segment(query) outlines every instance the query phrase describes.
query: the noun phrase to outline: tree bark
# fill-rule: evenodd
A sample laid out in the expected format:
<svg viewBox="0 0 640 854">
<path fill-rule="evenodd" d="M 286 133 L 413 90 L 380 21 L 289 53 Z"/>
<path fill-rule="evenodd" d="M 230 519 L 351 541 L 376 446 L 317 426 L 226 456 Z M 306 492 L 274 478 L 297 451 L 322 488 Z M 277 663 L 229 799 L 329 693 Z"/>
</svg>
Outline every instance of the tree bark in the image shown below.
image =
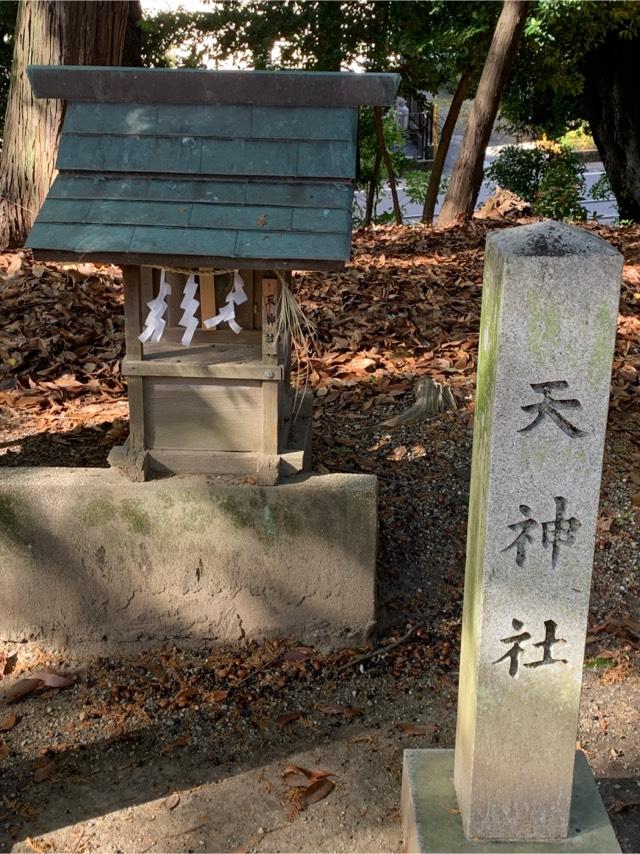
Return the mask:
<svg viewBox="0 0 640 854">
<path fill-rule="evenodd" d="M 402 225 L 402 214 L 399 202 L 395 177 L 393 166 L 384 138 L 382 111 L 382 107 L 374 106 L 374 117 L 375 127 L 378 149 L 381 154 L 384 161 L 389 181 L 392 198 L 396 224 Z"/>
<path fill-rule="evenodd" d="M 442 130 L 432 166 L 431 173 L 423 208 L 422 222 L 430 225 L 433 219 L 443 171 L 454 129 L 458 119 L 462 105 L 465 99 L 471 76 L 468 72 L 464 72 L 461 76 L 452 99 Z"/>
<path fill-rule="evenodd" d="M 114 0 L 110 2 L 81 0 L 24 0 L 19 6 L 0 169 L 0 249 L 21 245 L 28 233 L 52 180 L 61 124 L 64 112 L 64 102 L 55 100 L 34 100 L 25 67 L 32 64 L 49 65 L 121 65 L 131 8 L 128 0 Z"/>
<path fill-rule="evenodd" d="M 584 96 L 592 135 L 600 153 L 611 188 L 616 198 L 620 218 L 640 222 L 640 104 L 637 91 L 637 59 L 640 49 L 640 38 L 626 39 L 612 33 L 609 37 L 586 56 L 583 71 L 585 78 Z"/>
<path fill-rule="evenodd" d="M 342 31 L 343 17 L 342 4 L 336 0 L 332 2 L 317 2 L 317 46 L 316 69 L 322 71 L 340 71 L 342 59 Z"/>
<path fill-rule="evenodd" d="M 485 62 L 461 148 L 455 164 L 443 207 L 437 222 L 438 227 L 447 227 L 472 216 L 482 181 L 484 157 L 498 110 L 503 89 L 513 62 L 530 5 L 529 0 L 504 0 L 502 9 Z"/>
<path fill-rule="evenodd" d="M 377 150 L 374 162 L 373 170 L 368 189 L 365 214 L 363 225 L 366 227 L 370 225 L 373 217 L 374 205 L 375 201 L 377 184 L 381 163 L 381 158 L 382 156 L 380 150 Z"/>
</svg>

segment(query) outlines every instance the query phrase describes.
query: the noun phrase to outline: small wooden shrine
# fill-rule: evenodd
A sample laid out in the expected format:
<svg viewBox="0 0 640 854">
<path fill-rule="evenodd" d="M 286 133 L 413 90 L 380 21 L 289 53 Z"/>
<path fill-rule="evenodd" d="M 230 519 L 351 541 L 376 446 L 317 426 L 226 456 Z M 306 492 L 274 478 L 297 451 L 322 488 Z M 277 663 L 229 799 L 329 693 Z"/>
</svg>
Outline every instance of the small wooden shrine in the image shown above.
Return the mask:
<svg viewBox="0 0 640 854">
<path fill-rule="evenodd" d="M 124 282 L 126 355 L 122 368 L 129 382 L 130 434 L 125 446 L 113 450 L 109 460 L 134 479 L 145 479 L 155 473 L 255 474 L 264 485 L 308 467 L 310 444 L 310 405 L 297 401 L 289 382 L 291 347 L 287 329 L 280 321 L 280 303 L 292 269 L 333 270 L 342 268 L 350 255 L 353 190 L 357 159 L 358 105 L 389 106 L 397 90 L 398 77 L 390 74 L 174 70 L 36 66 L 28 70 L 35 97 L 67 100 L 57 161 L 58 174 L 41 209 L 26 244 L 40 260 L 95 261 L 122 265 Z"/>
</svg>

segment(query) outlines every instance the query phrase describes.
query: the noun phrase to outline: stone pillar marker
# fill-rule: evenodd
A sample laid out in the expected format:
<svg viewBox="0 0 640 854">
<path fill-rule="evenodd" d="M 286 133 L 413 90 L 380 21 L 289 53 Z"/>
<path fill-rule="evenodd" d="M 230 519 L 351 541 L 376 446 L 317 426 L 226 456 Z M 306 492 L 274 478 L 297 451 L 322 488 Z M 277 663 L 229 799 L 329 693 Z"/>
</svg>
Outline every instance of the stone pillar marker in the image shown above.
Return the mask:
<svg viewBox="0 0 640 854">
<path fill-rule="evenodd" d="M 453 800 L 450 751 L 406 751 L 403 785 L 403 815 L 408 851 L 502 850 L 505 842 L 522 843 L 522 850 L 619 851 L 587 764 L 575 750 L 600 483 L 622 265 L 622 256 L 601 238 L 582 230 L 551 221 L 493 232 L 488 236 L 483 293 L 468 530 L 454 780 L 459 815 L 446 817 L 433 805 Z M 425 779 L 428 771 L 449 780 Z M 551 845 L 531 848 L 531 841 Z"/>
</svg>

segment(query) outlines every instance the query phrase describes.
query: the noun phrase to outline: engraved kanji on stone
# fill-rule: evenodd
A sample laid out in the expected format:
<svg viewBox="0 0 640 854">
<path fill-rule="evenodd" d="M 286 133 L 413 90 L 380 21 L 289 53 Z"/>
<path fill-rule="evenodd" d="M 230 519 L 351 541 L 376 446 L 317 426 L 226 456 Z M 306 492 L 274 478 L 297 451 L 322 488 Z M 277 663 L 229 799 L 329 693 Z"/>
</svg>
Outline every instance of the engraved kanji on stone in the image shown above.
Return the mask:
<svg viewBox="0 0 640 854">
<path fill-rule="evenodd" d="M 265 315 L 265 320 L 267 324 L 267 325 L 271 325 L 275 324 L 275 314 L 271 311 L 267 311 Z"/>
<path fill-rule="evenodd" d="M 516 634 L 500 640 L 503 644 L 513 644 L 505 654 L 492 663 L 498 664 L 509 659 L 509 675 L 514 678 L 518 673 L 521 660 L 525 653 L 524 645 L 531 639 L 531 634 L 526 631 L 521 631 L 524 627 L 524 622 L 514 618 L 511 622 Z M 544 624 L 545 628 L 545 636 L 543 640 L 533 644 L 534 648 L 542 649 L 542 659 L 531 662 L 524 662 L 524 666 L 528 668 L 534 668 L 557 663 L 568 664 L 566 659 L 553 657 L 553 646 L 566 643 L 565 639 L 556 637 L 557 623 L 552 620 L 546 620 Z"/>
<path fill-rule="evenodd" d="M 565 380 L 542 383 L 535 383 L 529 384 L 533 390 L 543 395 L 542 401 L 522 406 L 522 410 L 531 414 L 536 413 L 536 418 L 523 428 L 517 432 L 528 432 L 532 430 L 547 417 L 564 433 L 573 438 L 587 435 L 586 431 L 579 429 L 561 414 L 558 410 L 563 409 L 581 409 L 581 402 L 576 399 L 557 399 L 552 397 L 552 391 L 568 389 L 569 384 Z"/>
<path fill-rule="evenodd" d="M 560 549 L 560 545 L 572 545 L 575 541 L 575 533 L 581 526 L 580 522 L 576 517 L 565 518 L 565 514 L 567 501 L 562 497 L 555 497 L 556 511 L 555 519 L 542 523 L 542 543 L 545 548 L 552 547 L 552 567 L 555 568 Z"/>
<path fill-rule="evenodd" d="M 542 648 L 543 656 L 541 660 L 524 664 L 527 668 L 536 668 L 545 665 L 560 663 L 567 664 L 567 659 L 553 658 L 552 651 L 552 647 L 557 644 L 566 644 L 566 640 L 561 638 L 556 638 L 557 623 L 552 620 L 546 620 L 544 624 L 545 626 L 545 639 L 532 645 L 537 648 Z"/>
<path fill-rule="evenodd" d="M 512 625 L 515 631 L 520 633 L 500 640 L 504 644 L 514 644 L 504 655 L 492 663 L 497 664 L 508 659 L 510 663 L 509 666 L 509 675 L 514 678 L 518 672 L 520 658 L 524 655 L 525 650 L 521 644 L 529 640 L 532 636 L 527 632 L 519 632 L 524 627 L 524 623 L 514 618 L 512 621 Z"/>
<path fill-rule="evenodd" d="M 516 562 L 518 566 L 524 565 L 526 554 L 526 543 L 533 543 L 533 537 L 531 533 L 539 524 L 531 517 L 532 510 L 526 505 L 522 504 L 519 507 L 521 513 L 526 517 L 524 521 L 508 525 L 509 529 L 518 533 L 514 541 L 502 549 L 502 553 L 514 548 L 516 549 Z"/>
<path fill-rule="evenodd" d="M 266 343 L 270 344 L 274 343 L 275 338 L 274 334 L 269 332 L 270 333 L 266 333 L 265 337 Z"/>
</svg>

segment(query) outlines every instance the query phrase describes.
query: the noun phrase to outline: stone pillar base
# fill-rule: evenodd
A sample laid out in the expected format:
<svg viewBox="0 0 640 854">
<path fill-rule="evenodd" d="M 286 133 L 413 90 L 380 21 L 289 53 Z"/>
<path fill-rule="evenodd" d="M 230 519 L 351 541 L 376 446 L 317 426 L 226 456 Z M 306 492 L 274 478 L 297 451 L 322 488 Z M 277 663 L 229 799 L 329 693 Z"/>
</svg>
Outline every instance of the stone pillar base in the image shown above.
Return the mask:
<svg viewBox="0 0 640 854">
<path fill-rule="evenodd" d="M 514 842 L 470 841 L 464 835 L 453 780 L 454 750 L 404 750 L 401 808 L 405 852 L 515 852 L 546 852 L 550 854 L 558 852 L 620 852 L 620 848 L 584 754 L 578 750 L 575 763 L 569 837 L 561 840 L 545 842 Z"/>
<path fill-rule="evenodd" d="M 376 512 L 376 478 L 368 475 L 342 474 L 303 476 L 271 488 L 198 476 L 171 477 L 136 484 L 112 469 L 35 468 L 0 468 L 0 639 L 14 642 L 32 640 L 76 650 L 124 652 L 137 646 L 173 642 L 197 644 L 290 636 L 323 649 L 360 644 L 367 636 L 375 620 Z"/>
</svg>

